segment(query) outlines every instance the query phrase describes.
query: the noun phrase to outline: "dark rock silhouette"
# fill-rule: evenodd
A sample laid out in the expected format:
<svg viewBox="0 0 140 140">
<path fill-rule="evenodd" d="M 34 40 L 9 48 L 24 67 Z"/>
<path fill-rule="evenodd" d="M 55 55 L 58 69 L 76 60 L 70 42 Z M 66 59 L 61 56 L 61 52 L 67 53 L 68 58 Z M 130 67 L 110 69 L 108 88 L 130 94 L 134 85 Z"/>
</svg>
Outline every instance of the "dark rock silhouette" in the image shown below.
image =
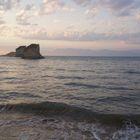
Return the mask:
<svg viewBox="0 0 140 140">
<path fill-rule="evenodd" d="M 39 44 L 32 44 L 26 47 L 27 46 L 21 46 L 17 48 L 16 47 L 16 52 L 11 52 L 5 55 L 2 56 L 15 57 L 19 57 L 25 59 L 40 59 L 44 58 L 40 53 L 40 48 Z"/>
<path fill-rule="evenodd" d="M 33 44 L 29 45 L 27 48 L 26 46 L 21 57 L 24 59 L 40 59 L 44 58 L 40 53 L 40 49 L 39 44 Z M 22 47 L 22 49 L 23 49 L 23 48 Z M 22 54 L 22 51 L 21 52 Z"/>
<path fill-rule="evenodd" d="M 3 56 L 14 57 L 16 56 L 16 52 L 11 52 L 5 55 L 1 55 Z"/>
<path fill-rule="evenodd" d="M 16 51 L 16 57 L 23 57 L 24 52 L 26 48 L 26 46 L 21 46 L 17 48 Z"/>
</svg>

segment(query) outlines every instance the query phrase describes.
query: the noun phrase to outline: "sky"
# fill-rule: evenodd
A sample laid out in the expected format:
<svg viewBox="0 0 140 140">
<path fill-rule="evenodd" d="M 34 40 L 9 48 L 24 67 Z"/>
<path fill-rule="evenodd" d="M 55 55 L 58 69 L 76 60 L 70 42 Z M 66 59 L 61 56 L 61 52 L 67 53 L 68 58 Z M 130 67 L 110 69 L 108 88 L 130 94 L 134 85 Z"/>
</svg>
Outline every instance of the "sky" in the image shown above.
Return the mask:
<svg viewBox="0 0 140 140">
<path fill-rule="evenodd" d="M 21 45 L 28 45 L 32 43 L 39 43 L 43 51 L 47 50 L 72 48 L 79 49 L 106 50 L 136 50 L 140 49 L 140 0 L 0 0 L 0 54 L 10 51 Z"/>
</svg>

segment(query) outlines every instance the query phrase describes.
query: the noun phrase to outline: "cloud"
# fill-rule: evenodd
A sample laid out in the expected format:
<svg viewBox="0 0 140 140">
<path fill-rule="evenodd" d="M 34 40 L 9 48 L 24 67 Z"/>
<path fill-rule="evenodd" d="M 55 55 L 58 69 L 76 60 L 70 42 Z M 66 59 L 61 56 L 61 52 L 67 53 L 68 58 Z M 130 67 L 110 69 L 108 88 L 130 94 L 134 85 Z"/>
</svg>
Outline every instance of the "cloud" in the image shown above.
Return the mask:
<svg viewBox="0 0 140 140">
<path fill-rule="evenodd" d="M 89 8 L 85 11 L 85 15 L 90 16 L 88 17 L 93 17 L 97 15 L 99 10 L 97 9 L 99 8 L 92 7 L 94 8 Z"/>
<path fill-rule="evenodd" d="M 76 4 L 85 6 L 89 5 L 93 2 L 95 1 L 93 0 L 73 0 Z"/>
<path fill-rule="evenodd" d="M 8 35 L 10 36 L 14 35 L 11 33 L 13 33 L 11 27 L 8 26 L 4 24 L 1 24 L 0 27 L 0 35 L 3 36 L 3 37 Z"/>
<path fill-rule="evenodd" d="M 119 34 L 112 33 L 108 34 L 102 33 L 98 33 L 93 31 L 89 32 L 81 32 L 69 30 L 64 31 L 55 33 L 52 33 L 48 32 L 46 28 L 33 28 L 27 27 L 29 28 L 18 27 L 16 30 L 15 35 L 21 38 L 25 39 L 42 40 L 55 40 L 72 41 L 122 41 L 130 44 L 131 43 L 136 44 L 140 43 L 139 39 L 140 37 L 140 32 L 134 33 L 123 33 Z"/>
<path fill-rule="evenodd" d="M 124 42 L 137 44 L 140 43 L 139 39 L 140 37 L 140 29 L 136 30 L 137 23 L 139 23 L 135 20 L 140 21 L 140 16 L 139 12 L 140 6 L 140 0 L 71 0 L 74 2 L 63 0 L 42 0 L 40 5 L 36 5 L 39 3 L 34 2 L 34 5 L 30 2 L 26 5 L 22 3 L 19 8 L 15 8 L 17 9 L 13 12 L 17 12 L 16 19 L 18 26 L 14 29 L 15 35 L 21 38 L 26 39 L 50 40 L 59 40 L 74 41 L 72 40 L 79 41 L 124 41 Z M 40 27 L 44 19 L 39 21 L 35 20 L 35 18 L 40 19 L 40 18 L 36 16 L 44 15 L 45 16 L 49 14 L 53 14 L 59 12 L 59 11 L 63 12 L 68 11 L 72 11 L 75 9 L 78 10 L 71 14 L 75 17 L 70 21 L 63 21 L 63 19 L 66 20 L 66 17 L 59 18 L 55 17 L 53 20 L 51 17 L 52 22 L 60 24 L 53 24 L 54 29 L 52 29 L 52 33 L 50 33 L 50 28 L 48 31 L 46 26 L 44 29 Z M 3 16 L 4 12 L 8 11 L 15 7 L 19 4 L 21 0 L 0 0 L 0 17 L 4 16 Z M 5 21 L 8 20 L 7 15 L 4 21 L 1 17 L 0 20 L 0 32 L 9 34 L 8 30 L 14 30 L 11 28 L 6 28 L 6 26 L 1 26 L 1 25 L 5 25 Z M 119 16 L 123 17 L 125 16 L 129 16 L 129 18 L 115 18 L 109 15 L 102 16 L 107 13 L 103 12 L 106 11 L 115 16 Z M 89 20 L 86 21 L 84 14 L 83 16 L 81 10 L 85 11 L 85 15 L 92 20 L 92 24 L 88 24 Z M 34 27 L 34 20 L 41 24 L 38 28 L 38 26 Z M 98 18 L 90 18 L 96 16 L 100 12 L 101 14 Z M 50 21 L 45 25 L 51 27 L 51 25 L 49 25 Z M 76 16 L 77 20 L 78 18 L 78 22 L 74 21 Z M 136 14 L 134 17 L 131 16 L 130 15 Z M 107 25 L 107 21 L 109 21 L 109 25 Z M 125 31 L 121 31 L 124 27 Z M 60 29 L 64 29 L 61 32 Z M 57 32 L 54 31 L 56 28 Z M 47 23 L 47 18 L 45 20 Z M 86 30 L 88 32 L 83 32 Z M 92 31 L 94 27 L 94 31 Z M 29 26 L 22 26 L 27 25 Z"/>
<path fill-rule="evenodd" d="M 26 5 L 25 8 L 21 9 L 16 15 L 16 20 L 19 25 L 35 25 L 37 24 L 32 24 L 30 21 L 30 19 L 36 16 L 37 15 L 36 12 L 36 7 L 35 9 L 34 5 Z"/>
<path fill-rule="evenodd" d="M 65 3 L 61 0 L 43 0 L 43 4 L 42 2 L 39 13 L 41 15 L 52 14 L 56 12 L 58 10 L 62 9 L 64 7 Z"/>
<path fill-rule="evenodd" d="M 28 4 L 24 7 L 26 8 L 24 9 L 28 11 L 33 9 L 33 5 L 32 4 Z"/>
<path fill-rule="evenodd" d="M 46 30 L 47 29 L 41 28 L 35 28 L 31 27 L 33 28 L 27 27 L 21 27 L 17 26 L 15 29 L 15 36 L 26 39 L 33 39 L 44 40 L 48 38 L 48 34 Z"/>
<path fill-rule="evenodd" d="M 72 0 L 79 6 L 86 7 L 85 15 L 91 17 L 92 16 L 93 17 L 97 15 L 99 10 L 99 8 L 98 4 L 96 0 Z"/>
<path fill-rule="evenodd" d="M 90 13 L 92 14 L 93 12 L 93 16 L 95 14 L 94 11 L 96 9 L 106 9 L 108 11 L 112 14 L 116 16 L 128 16 L 132 14 L 134 10 L 139 9 L 140 5 L 140 1 L 138 0 L 73 0 L 78 6 L 82 6 L 81 5 L 86 7 L 88 8 L 86 12 L 86 13 Z"/>
<path fill-rule="evenodd" d="M 1 17 L 4 17 L 4 15 L 7 11 L 11 11 L 10 10 L 18 5 L 19 5 L 20 1 L 21 0 L 0 0 L 0 25 L 6 23 Z"/>
<path fill-rule="evenodd" d="M 5 22 L 0 16 L 0 25 L 5 24 Z"/>
<path fill-rule="evenodd" d="M 27 29 L 18 29 L 15 34 L 15 35 L 24 39 L 31 39 L 35 40 L 33 39 L 42 40 L 74 40 L 78 38 L 79 34 L 76 32 L 68 32 L 64 31 L 66 32 L 54 33 L 49 33 L 48 34 L 47 29 L 41 28 L 39 29 L 35 29 L 35 28 L 31 30 L 26 28 Z M 28 31 L 28 35 L 27 33 Z"/>
<path fill-rule="evenodd" d="M 99 33 L 92 32 L 88 32 L 84 34 L 78 39 L 85 41 L 122 41 L 129 44 L 131 43 L 132 44 L 139 44 L 140 42 L 139 37 L 140 39 L 140 32 L 132 33 L 124 33 L 118 34 L 120 33 L 116 34 L 112 33 L 111 34 Z"/>
<path fill-rule="evenodd" d="M 0 10 L 2 10 L 6 11 L 10 10 L 15 6 L 17 6 L 20 2 L 20 0 L 0 0 Z"/>
<path fill-rule="evenodd" d="M 30 25 L 29 21 L 28 21 L 30 17 L 31 19 L 31 15 L 26 12 L 25 10 L 22 10 L 20 11 L 16 14 L 16 20 L 18 24 L 23 25 Z"/>
<path fill-rule="evenodd" d="M 125 37 L 125 41 L 129 44 L 140 44 L 140 32 L 138 32 L 136 33 L 126 34 Z"/>
<path fill-rule="evenodd" d="M 0 20 L 0 25 L 3 24 L 5 24 L 5 21 L 4 20 Z"/>
<path fill-rule="evenodd" d="M 137 8 L 139 8 L 138 4 L 139 6 L 140 4 L 138 0 L 99 0 L 100 5 L 109 9 L 110 11 L 111 12 L 116 15 L 119 16 L 127 16 L 131 15 L 131 12 Z"/>
<path fill-rule="evenodd" d="M 140 14 L 139 12 L 136 16 L 136 20 L 139 21 L 140 21 Z"/>
</svg>

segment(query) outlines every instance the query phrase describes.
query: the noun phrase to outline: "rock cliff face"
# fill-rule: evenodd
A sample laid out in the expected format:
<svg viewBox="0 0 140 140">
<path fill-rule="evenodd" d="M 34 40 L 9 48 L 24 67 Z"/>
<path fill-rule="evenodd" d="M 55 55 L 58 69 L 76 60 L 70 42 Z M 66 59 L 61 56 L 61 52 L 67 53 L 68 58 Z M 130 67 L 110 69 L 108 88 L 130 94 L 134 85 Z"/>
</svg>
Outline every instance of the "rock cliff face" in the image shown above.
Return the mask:
<svg viewBox="0 0 140 140">
<path fill-rule="evenodd" d="M 17 48 L 16 51 L 16 57 L 23 57 L 24 52 L 26 48 L 26 46 L 21 46 Z"/>
<path fill-rule="evenodd" d="M 24 59 L 40 59 L 44 58 L 40 53 L 40 49 L 39 44 L 32 44 L 27 47 L 24 47 L 26 48 L 22 50 L 24 50 L 22 56 L 20 56 Z M 21 52 L 22 52 L 22 51 L 21 50 Z"/>
</svg>

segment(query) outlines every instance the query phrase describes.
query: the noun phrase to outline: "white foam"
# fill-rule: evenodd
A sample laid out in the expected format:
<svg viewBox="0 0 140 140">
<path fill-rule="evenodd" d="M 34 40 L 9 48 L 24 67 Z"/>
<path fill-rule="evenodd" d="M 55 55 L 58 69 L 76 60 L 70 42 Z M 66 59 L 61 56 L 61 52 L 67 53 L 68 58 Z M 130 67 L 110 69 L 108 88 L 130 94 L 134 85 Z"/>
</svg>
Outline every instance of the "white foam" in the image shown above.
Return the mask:
<svg viewBox="0 0 140 140">
<path fill-rule="evenodd" d="M 126 127 L 119 130 L 115 132 L 114 133 L 112 137 L 113 140 L 140 140 L 140 128 L 135 125 L 130 123 L 131 124 L 126 125 Z"/>
<path fill-rule="evenodd" d="M 92 123 L 69 121 L 53 119 L 38 117 L 34 117 L 26 118 L 25 116 L 25 118 L 9 120 L 0 120 L 1 131 L 3 127 L 4 128 L 10 129 L 15 127 L 24 128 L 20 130 L 25 130 L 23 131 L 19 131 L 17 138 L 19 138 L 21 140 L 30 140 L 30 138 L 35 139 L 37 139 L 39 137 L 40 140 L 45 140 L 45 138 L 56 139 L 72 140 L 70 139 L 77 140 L 87 140 L 85 139 L 92 140 L 92 139 L 99 140 L 105 140 L 103 139 L 112 140 L 140 140 L 140 129 L 139 127 L 135 125 L 130 123 L 125 126 L 125 127 L 120 129 L 120 130 L 115 131 L 115 128 L 113 132 L 111 126 L 105 127 L 98 123 Z"/>
</svg>

